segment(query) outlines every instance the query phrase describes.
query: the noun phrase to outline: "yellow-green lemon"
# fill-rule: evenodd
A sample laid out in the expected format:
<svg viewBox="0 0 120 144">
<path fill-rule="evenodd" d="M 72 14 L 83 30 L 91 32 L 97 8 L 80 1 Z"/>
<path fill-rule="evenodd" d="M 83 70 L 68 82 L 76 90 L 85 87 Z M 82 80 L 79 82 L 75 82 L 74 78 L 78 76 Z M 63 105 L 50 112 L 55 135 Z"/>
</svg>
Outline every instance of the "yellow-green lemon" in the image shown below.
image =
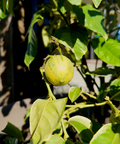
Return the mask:
<svg viewBox="0 0 120 144">
<path fill-rule="evenodd" d="M 52 84 L 56 86 L 61 86 L 66 84 L 70 82 L 73 77 L 74 72 L 74 68 L 72 62 L 66 57 L 62 55 L 55 55 L 51 57 L 50 57 L 46 63 L 45 66 L 45 75 L 48 81 Z"/>
</svg>

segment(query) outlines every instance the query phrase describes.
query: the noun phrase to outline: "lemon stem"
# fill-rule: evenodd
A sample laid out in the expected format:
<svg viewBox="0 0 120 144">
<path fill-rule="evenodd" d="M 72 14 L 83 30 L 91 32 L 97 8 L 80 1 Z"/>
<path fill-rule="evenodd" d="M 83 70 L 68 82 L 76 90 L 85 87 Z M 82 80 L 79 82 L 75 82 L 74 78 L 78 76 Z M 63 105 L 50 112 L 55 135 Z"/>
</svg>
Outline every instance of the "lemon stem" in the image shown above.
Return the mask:
<svg viewBox="0 0 120 144">
<path fill-rule="evenodd" d="M 96 97 L 88 93 L 84 92 L 81 92 L 84 94 L 90 97 L 90 98 L 97 99 Z"/>
<path fill-rule="evenodd" d="M 64 139 L 67 139 L 69 136 L 66 130 L 63 119 L 62 117 L 61 123 L 63 128 L 64 135 Z"/>
<path fill-rule="evenodd" d="M 41 66 L 40 70 L 41 74 L 44 79 L 46 86 L 48 90 L 48 95 L 51 99 L 56 100 L 56 99 L 52 92 L 49 84 L 46 79 L 43 68 Z"/>
<path fill-rule="evenodd" d="M 62 52 L 60 47 L 58 46 L 57 48 L 60 54 L 61 56 L 62 54 Z"/>
</svg>

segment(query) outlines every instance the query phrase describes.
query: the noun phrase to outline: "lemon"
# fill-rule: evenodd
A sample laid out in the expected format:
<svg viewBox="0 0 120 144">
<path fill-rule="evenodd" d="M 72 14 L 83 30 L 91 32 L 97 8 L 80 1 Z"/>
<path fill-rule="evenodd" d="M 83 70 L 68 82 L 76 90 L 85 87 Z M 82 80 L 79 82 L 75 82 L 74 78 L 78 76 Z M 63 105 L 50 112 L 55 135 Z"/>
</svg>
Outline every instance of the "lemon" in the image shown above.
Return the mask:
<svg viewBox="0 0 120 144">
<path fill-rule="evenodd" d="M 51 56 L 48 60 L 45 65 L 45 75 L 48 81 L 55 86 L 61 86 L 69 83 L 73 77 L 74 73 L 74 68 L 72 62 L 66 57 L 62 55 L 53 55 L 55 56 Z"/>
</svg>

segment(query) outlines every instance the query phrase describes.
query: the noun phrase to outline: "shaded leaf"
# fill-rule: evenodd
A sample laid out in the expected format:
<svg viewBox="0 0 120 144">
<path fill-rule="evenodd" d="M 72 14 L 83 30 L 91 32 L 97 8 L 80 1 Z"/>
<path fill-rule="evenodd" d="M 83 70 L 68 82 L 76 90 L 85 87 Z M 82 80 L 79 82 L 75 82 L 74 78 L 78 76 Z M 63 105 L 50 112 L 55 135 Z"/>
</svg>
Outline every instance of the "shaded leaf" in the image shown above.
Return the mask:
<svg viewBox="0 0 120 144">
<path fill-rule="evenodd" d="M 92 123 L 88 118 L 81 116 L 73 116 L 75 117 L 71 117 L 68 122 L 69 123 L 74 127 L 80 136 L 83 142 L 88 143 L 89 143 L 89 142 L 93 136 L 93 133 L 91 129 L 92 127 Z"/>
<path fill-rule="evenodd" d="M 72 51 L 75 55 L 77 60 L 80 60 L 85 53 L 86 53 L 87 49 L 88 40 L 87 35 L 86 29 L 85 28 L 83 33 L 83 29 L 79 29 L 79 31 L 77 31 L 73 29 L 67 27 L 65 28 L 61 28 L 56 31 L 53 36 L 57 38 L 58 42 L 62 44 L 71 50 L 72 50 Z M 80 31 L 82 32 L 79 32 Z"/>
<path fill-rule="evenodd" d="M 108 37 L 108 36 L 103 25 L 103 17 L 100 11 L 94 8 L 90 5 L 84 5 L 86 6 L 82 6 L 80 9 L 78 6 L 73 6 L 73 10 L 77 16 L 78 19 L 80 24 L 84 25 L 85 27 L 97 33 L 101 34 L 104 38 L 106 41 Z"/>
<path fill-rule="evenodd" d="M 8 0 L 8 9 L 9 13 L 10 13 L 14 16 L 15 16 L 14 13 L 13 8 L 14 4 L 14 0 Z"/>
<path fill-rule="evenodd" d="M 9 135 L 15 137 L 13 138 L 17 138 L 19 140 L 23 140 L 22 132 L 14 125 L 9 122 L 8 123 L 5 128 L 5 129 L 2 130 L 2 132 L 4 132 Z"/>
<path fill-rule="evenodd" d="M 108 123 L 110 124 L 106 124 L 100 128 L 96 134 L 95 134 L 90 142 L 90 144 L 102 144 L 100 143 L 105 144 L 119 144 L 120 142 L 120 124 L 114 124 Z"/>
<path fill-rule="evenodd" d="M 69 90 L 69 91 L 68 95 L 71 101 L 74 102 L 80 95 L 82 91 L 82 88 L 80 87 L 71 87 Z"/>
<path fill-rule="evenodd" d="M 109 89 L 110 83 L 106 83 L 102 84 L 102 85 L 99 90 L 97 95 L 98 101 L 102 102 L 103 100 L 104 102 L 104 99 L 107 95 L 109 91 Z"/>
<path fill-rule="evenodd" d="M 100 38 L 96 38 L 91 41 L 91 43 L 95 53 L 100 59 L 109 64 L 117 66 L 120 66 L 120 43 L 116 40 L 110 39 L 105 42 L 103 38 L 101 36 Z"/>
<path fill-rule="evenodd" d="M 90 75 L 102 76 L 100 77 L 104 76 L 103 77 L 108 75 L 111 74 L 115 74 L 117 72 L 115 71 L 117 70 L 106 67 L 100 67 L 98 68 L 94 71 L 90 71 L 85 74 Z"/>
<path fill-rule="evenodd" d="M 91 120 L 93 125 L 92 127 L 92 131 L 95 133 L 102 127 L 102 126 L 103 125 L 98 122 L 94 120 Z"/>
<path fill-rule="evenodd" d="M 92 0 L 96 8 L 98 8 L 98 7 L 100 4 L 102 0 Z"/>
<path fill-rule="evenodd" d="M 6 7 L 7 3 L 6 5 L 7 0 L 2 0 L 2 3 L 4 15 L 6 12 Z"/>
<path fill-rule="evenodd" d="M 7 144 L 18 144 L 18 140 L 15 138 L 5 138 L 3 141 Z"/>
<path fill-rule="evenodd" d="M 112 99 L 119 101 L 120 101 L 120 79 L 118 79 L 120 78 L 116 79 L 113 81 L 112 82 L 110 86 L 110 91 L 109 92 L 111 96 L 115 96 L 114 95 L 116 96 Z"/>
<path fill-rule="evenodd" d="M 31 62 L 34 60 L 34 59 L 37 53 L 38 49 L 37 41 L 37 37 L 33 28 L 34 24 L 40 20 L 38 19 L 43 19 L 43 18 L 40 14 L 36 13 L 35 13 L 32 20 L 28 30 L 29 34 L 28 37 L 28 41 L 27 50 L 25 55 L 24 62 L 29 69 L 30 67 Z"/>
<path fill-rule="evenodd" d="M 34 29 L 31 29 L 29 33 L 28 40 L 27 50 L 25 54 L 24 62 L 29 69 L 30 67 L 31 62 L 34 60 L 34 59 L 36 55 L 38 50 L 37 41 L 37 37 L 35 33 Z"/>
<path fill-rule="evenodd" d="M 45 100 L 39 99 L 34 102 L 31 108 L 30 117 L 30 131 L 32 136 L 32 140 L 31 142 L 32 144 L 41 143 L 44 141 L 45 141 L 49 140 L 52 134 L 52 133 L 57 127 L 63 115 L 63 111 L 64 111 L 67 100 L 67 98 L 62 98 L 64 99 L 55 100 L 49 101 L 51 100 Z"/>
</svg>

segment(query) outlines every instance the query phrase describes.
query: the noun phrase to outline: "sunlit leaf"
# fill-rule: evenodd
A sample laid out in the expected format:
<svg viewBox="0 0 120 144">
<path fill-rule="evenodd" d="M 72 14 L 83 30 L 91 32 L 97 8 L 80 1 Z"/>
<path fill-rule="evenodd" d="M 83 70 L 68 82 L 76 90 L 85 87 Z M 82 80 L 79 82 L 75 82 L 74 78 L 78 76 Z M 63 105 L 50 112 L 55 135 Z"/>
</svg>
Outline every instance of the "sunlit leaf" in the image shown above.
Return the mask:
<svg viewBox="0 0 120 144">
<path fill-rule="evenodd" d="M 95 53 L 100 59 L 109 64 L 117 66 L 120 66 L 120 44 L 117 40 L 111 39 L 109 39 L 105 42 L 103 38 L 101 36 L 100 38 L 96 38 L 91 41 L 91 43 Z"/>
<path fill-rule="evenodd" d="M 103 17 L 100 11 L 94 8 L 90 5 L 84 5 L 86 6 L 82 6 L 81 8 L 77 6 L 73 6 L 73 10 L 77 16 L 78 19 L 80 24 L 85 26 L 87 28 L 97 33 L 101 34 L 104 38 L 106 41 L 108 37 L 108 36 L 103 25 Z"/>
<path fill-rule="evenodd" d="M 82 1 L 83 0 L 67 0 L 73 5 L 81 5 Z"/>
<path fill-rule="evenodd" d="M 88 118 L 81 116 L 73 116 L 75 117 L 71 117 L 68 122 L 69 123 L 74 127 L 80 136 L 83 142 L 88 143 L 91 139 L 93 137 L 93 133 L 91 129 L 92 129 L 92 123 Z"/>
<path fill-rule="evenodd" d="M 105 144 L 119 144 L 120 142 L 120 124 L 116 124 L 108 123 L 110 124 L 106 124 L 100 128 L 96 134 L 95 134 L 90 142 L 90 144 L 102 144 L 100 143 Z"/>
<path fill-rule="evenodd" d="M 42 30 L 42 37 L 43 43 L 45 47 L 48 47 L 50 40 L 48 33 L 44 27 Z"/>
<path fill-rule="evenodd" d="M 98 7 L 100 4 L 102 0 L 92 0 L 96 8 L 98 8 Z"/>
<path fill-rule="evenodd" d="M 65 144 L 65 142 L 63 138 L 57 135 L 52 135 L 52 136 L 49 141 L 48 141 L 44 144 Z"/>
<path fill-rule="evenodd" d="M 85 54 L 87 50 L 87 45 L 88 43 L 87 32 L 85 28 L 83 31 L 82 27 L 80 30 L 80 28 L 77 30 L 73 30 L 75 29 L 71 28 L 65 27 L 67 28 L 61 28 L 56 31 L 53 36 L 57 38 L 58 42 L 62 44 L 71 50 L 72 50 L 72 51 L 75 55 L 77 60 L 80 60 L 84 54 Z"/>
<path fill-rule="evenodd" d="M 31 106 L 28 110 L 24 120 L 25 121 L 29 118 L 31 109 Z"/>
<path fill-rule="evenodd" d="M 62 98 L 64 99 L 55 100 L 49 101 L 51 100 L 45 100 L 39 99 L 34 102 L 31 108 L 30 117 L 30 130 L 32 137 L 32 144 L 43 143 L 41 142 L 49 140 L 52 134 L 52 133 L 57 127 L 63 115 L 63 111 L 64 111 L 67 100 L 67 98 Z"/>
<path fill-rule="evenodd" d="M 69 91 L 68 95 L 71 101 L 74 102 L 80 95 L 82 91 L 82 88 L 80 87 L 71 87 L 69 90 Z"/>
</svg>

